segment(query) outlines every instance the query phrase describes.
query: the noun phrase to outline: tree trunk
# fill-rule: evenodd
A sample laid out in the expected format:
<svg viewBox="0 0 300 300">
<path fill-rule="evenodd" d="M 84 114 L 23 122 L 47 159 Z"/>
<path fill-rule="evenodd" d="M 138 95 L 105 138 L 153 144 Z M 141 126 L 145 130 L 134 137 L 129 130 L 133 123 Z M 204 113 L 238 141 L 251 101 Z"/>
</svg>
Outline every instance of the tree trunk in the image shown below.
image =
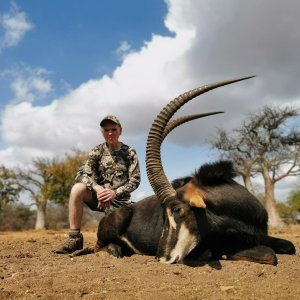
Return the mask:
<svg viewBox="0 0 300 300">
<path fill-rule="evenodd" d="M 254 191 L 250 176 L 251 175 L 247 175 L 243 174 L 242 176 L 243 178 L 244 184 L 247 189 L 250 193 L 254 195 Z"/>
<path fill-rule="evenodd" d="M 47 202 L 43 201 L 36 201 L 37 209 L 37 215 L 36 219 L 35 228 L 37 230 L 45 230 L 46 228 L 46 210 Z"/>
<path fill-rule="evenodd" d="M 276 207 L 275 192 L 275 185 L 274 181 L 270 178 L 268 170 L 265 168 L 262 175 L 263 175 L 265 186 L 265 206 L 268 213 L 268 218 L 269 216 L 268 222 L 269 226 L 275 228 L 282 227 L 283 223 L 278 213 Z"/>
</svg>

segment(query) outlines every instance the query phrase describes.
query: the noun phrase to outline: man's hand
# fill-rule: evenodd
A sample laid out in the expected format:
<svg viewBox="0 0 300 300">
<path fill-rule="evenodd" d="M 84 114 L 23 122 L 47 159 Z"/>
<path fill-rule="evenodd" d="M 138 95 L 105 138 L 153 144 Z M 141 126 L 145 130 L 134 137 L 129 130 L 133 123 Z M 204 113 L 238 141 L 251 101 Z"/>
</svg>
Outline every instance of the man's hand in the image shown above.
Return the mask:
<svg viewBox="0 0 300 300">
<path fill-rule="evenodd" d="M 116 195 L 114 191 L 110 189 L 106 188 L 103 188 L 103 189 L 96 192 L 97 193 L 98 205 L 97 207 L 102 211 L 104 211 L 110 207 L 110 205 L 111 201 L 115 199 Z"/>
</svg>

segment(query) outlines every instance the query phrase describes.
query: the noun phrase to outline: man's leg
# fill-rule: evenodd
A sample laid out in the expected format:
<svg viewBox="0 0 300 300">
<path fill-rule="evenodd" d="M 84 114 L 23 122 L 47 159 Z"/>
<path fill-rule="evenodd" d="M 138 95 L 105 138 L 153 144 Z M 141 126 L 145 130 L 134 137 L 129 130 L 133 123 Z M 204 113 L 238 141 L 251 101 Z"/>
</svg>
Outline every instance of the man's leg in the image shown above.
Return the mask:
<svg viewBox="0 0 300 300">
<path fill-rule="evenodd" d="M 70 228 L 69 237 L 67 241 L 63 244 L 58 247 L 54 252 L 58 254 L 67 254 L 83 248 L 83 237 L 80 232 L 82 216 L 83 216 L 83 207 L 85 202 L 88 203 L 92 202 L 93 198 L 93 195 L 91 191 L 87 189 L 86 185 L 82 183 L 76 183 L 73 187 L 70 194 L 69 203 L 69 218 Z"/>
<path fill-rule="evenodd" d="M 85 184 L 81 183 L 76 183 L 73 187 L 70 194 L 69 203 L 69 219 L 70 229 L 73 230 L 80 230 L 81 226 L 81 222 L 83 214 L 83 210 L 84 202 L 90 202 L 93 200 L 92 193 L 86 186 Z"/>
</svg>

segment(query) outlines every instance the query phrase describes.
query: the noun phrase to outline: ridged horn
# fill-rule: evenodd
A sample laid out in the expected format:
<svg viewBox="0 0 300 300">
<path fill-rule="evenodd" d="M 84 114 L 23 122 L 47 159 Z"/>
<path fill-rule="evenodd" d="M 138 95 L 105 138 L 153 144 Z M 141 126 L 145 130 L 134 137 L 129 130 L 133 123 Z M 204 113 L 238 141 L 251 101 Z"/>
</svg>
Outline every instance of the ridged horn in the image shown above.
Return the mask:
<svg viewBox="0 0 300 300">
<path fill-rule="evenodd" d="M 212 112 L 197 114 L 182 116 L 170 121 L 169 122 L 166 127 L 163 134 L 163 141 L 169 133 L 174 129 L 179 126 L 187 122 L 197 119 L 217 114 L 224 113 L 223 111 L 220 111 L 216 112 Z"/>
<path fill-rule="evenodd" d="M 198 96 L 209 91 L 217 88 L 223 86 L 237 82 L 255 77 L 256 76 L 248 76 L 214 83 L 194 89 L 182 94 L 168 103 L 157 116 L 153 122 L 148 135 L 146 151 L 146 168 L 148 179 L 154 192 L 160 201 L 164 201 L 168 198 L 176 195 L 176 191 L 169 182 L 163 170 L 161 159 L 161 153 L 160 151 L 162 142 L 165 137 L 164 132 L 165 129 L 173 115 L 184 105 L 189 101 Z"/>
</svg>

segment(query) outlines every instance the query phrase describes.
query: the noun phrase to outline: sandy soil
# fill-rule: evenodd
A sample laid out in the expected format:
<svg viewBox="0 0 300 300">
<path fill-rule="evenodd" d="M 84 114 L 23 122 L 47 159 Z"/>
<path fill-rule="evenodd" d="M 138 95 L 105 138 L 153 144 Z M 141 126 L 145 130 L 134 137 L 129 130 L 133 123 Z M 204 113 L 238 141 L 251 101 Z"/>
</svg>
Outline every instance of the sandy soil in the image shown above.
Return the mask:
<svg viewBox="0 0 300 300">
<path fill-rule="evenodd" d="M 59 255 L 51 253 L 51 250 L 66 239 L 65 233 L 57 231 L 35 232 L 0 232 L 0 299 L 144 299 L 266 299 L 300 299 L 300 225 L 291 227 L 271 233 L 276 236 L 286 238 L 295 243 L 297 250 L 297 254 L 293 256 L 283 255 L 278 256 L 279 263 L 276 267 L 240 261 L 217 261 L 194 267 L 179 264 L 173 265 L 166 265 L 155 261 L 154 257 L 136 255 L 120 259 L 114 259 L 104 252 L 71 258 L 67 255 Z M 85 246 L 93 246 L 96 240 L 94 231 L 84 231 Z"/>
</svg>

